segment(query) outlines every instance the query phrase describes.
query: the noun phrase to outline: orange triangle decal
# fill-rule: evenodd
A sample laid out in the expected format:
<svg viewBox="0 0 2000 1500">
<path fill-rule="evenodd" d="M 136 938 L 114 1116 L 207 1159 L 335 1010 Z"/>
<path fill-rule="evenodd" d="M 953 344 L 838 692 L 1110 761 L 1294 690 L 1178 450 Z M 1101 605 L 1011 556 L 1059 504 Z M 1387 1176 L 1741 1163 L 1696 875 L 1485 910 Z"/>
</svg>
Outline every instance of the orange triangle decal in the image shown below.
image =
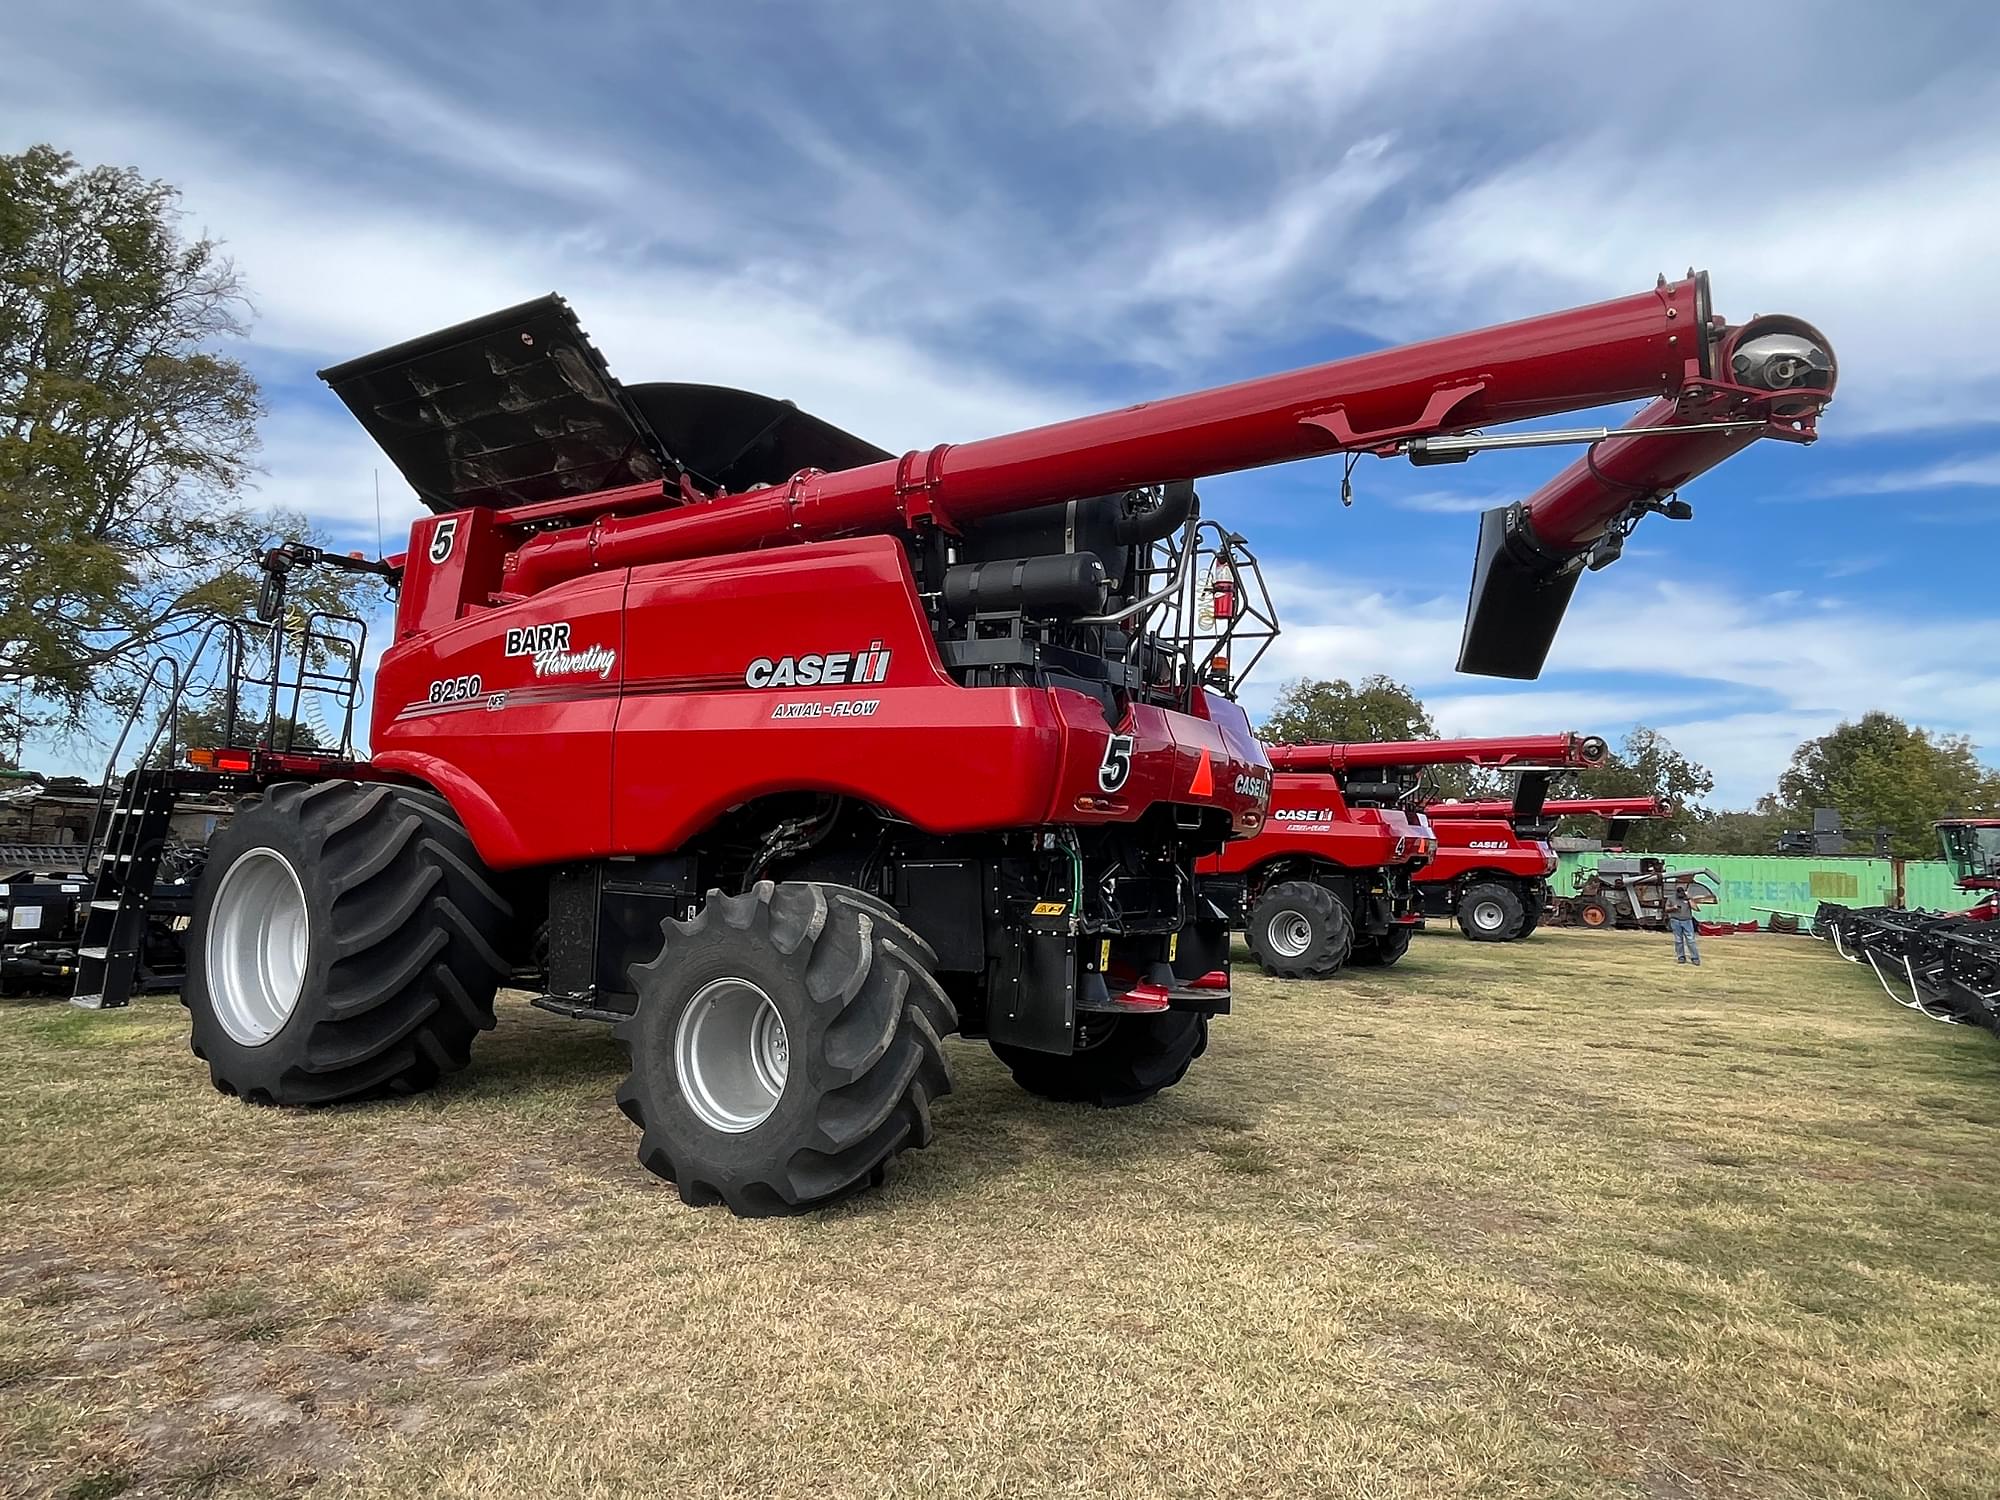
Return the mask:
<svg viewBox="0 0 2000 1500">
<path fill-rule="evenodd" d="M 1210 753 L 1204 748 L 1200 755 L 1200 760 L 1189 787 L 1189 794 L 1198 797 L 1211 797 L 1214 791 Z"/>
</svg>

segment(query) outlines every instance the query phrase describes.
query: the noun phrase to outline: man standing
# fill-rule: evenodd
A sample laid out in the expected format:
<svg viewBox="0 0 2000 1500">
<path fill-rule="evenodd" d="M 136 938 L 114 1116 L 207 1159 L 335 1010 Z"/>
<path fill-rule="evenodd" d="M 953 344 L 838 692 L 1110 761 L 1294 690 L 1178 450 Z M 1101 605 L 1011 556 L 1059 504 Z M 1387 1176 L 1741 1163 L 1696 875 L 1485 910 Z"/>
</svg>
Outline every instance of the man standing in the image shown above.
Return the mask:
<svg viewBox="0 0 2000 1500">
<path fill-rule="evenodd" d="M 1697 940 L 1695 909 L 1690 897 L 1689 882 L 1675 881 L 1665 894 L 1666 913 L 1673 936 L 1677 964 L 1701 964 Z"/>
</svg>

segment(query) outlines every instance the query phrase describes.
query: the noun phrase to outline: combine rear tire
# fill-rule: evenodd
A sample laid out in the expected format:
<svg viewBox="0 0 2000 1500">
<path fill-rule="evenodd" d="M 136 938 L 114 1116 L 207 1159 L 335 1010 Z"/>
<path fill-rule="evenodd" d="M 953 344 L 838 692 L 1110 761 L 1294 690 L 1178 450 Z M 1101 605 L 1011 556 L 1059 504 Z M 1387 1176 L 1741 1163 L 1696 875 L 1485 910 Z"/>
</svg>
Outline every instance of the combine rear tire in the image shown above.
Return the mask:
<svg viewBox="0 0 2000 1500">
<path fill-rule="evenodd" d="M 1407 952 L 1412 940 L 1413 927 L 1398 925 L 1380 937 L 1363 943 L 1357 942 L 1349 957 L 1349 965 L 1357 967 L 1389 967 L 1397 963 Z"/>
<path fill-rule="evenodd" d="M 763 1217 L 815 1210 L 882 1181 L 893 1157 L 932 1140 L 930 1105 L 953 1087 L 940 1036 L 957 1028 L 956 1013 L 932 974 L 930 949 L 889 907 L 860 892 L 815 883 L 763 881 L 741 896 L 712 891 L 694 919 L 664 922 L 662 947 L 653 962 L 632 968 L 638 1011 L 614 1033 L 628 1044 L 632 1070 L 617 1094 L 620 1109 L 642 1130 L 639 1161 L 675 1186 L 692 1207 L 723 1203 L 740 1216 Z"/>
<path fill-rule="evenodd" d="M 1324 886 L 1308 881 L 1286 881 L 1270 887 L 1253 909 L 1245 933 L 1249 947 L 1267 976 L 1282 978 L 1327 978 L 1338 972 L 1347 961 L 1356 941 L 1351 915 L 1336 895 Z"/>
<path fill-rule="evenodd" d="M 192 1016 L 192 1050 L 208 1062 L 216 1088 L 253 1101 L 285 1105 L 327 1104 L 384 1092 L 411 1093 L 466 1065 L 474 1036 L 493 1025 L 494 991 L 509 967 L 501 954 L 512 912 L 449 806 L 435 794 L 381 783 L 280 783 L 241 807 L 211 842 L 191 921 L 183 1001 Z"/>
<path fill-rule="evenodd" d="M 1549 901 L 1545 900 L 1528 905 L 1519 930 L 1516 934 L 1516 940 L 1526 938 L 1536 930 L 1549 910 Z"/>
<path fill-rule="evenodd" d="M 1139 1104 L 1181 1080 L 1208 1044 L 1208 1018 L 1198 1013 L 1170 1012 L 1155 1016 L 1112 1015 L 1085 1013 L 1078 1017 L 1078 1048 L 1067 1057 L 993 1042 L 992 1048 L 1023 1089 L 1042 1098 L 1113 1108 Z"/>
<path fill-rule="evenodd" d="M 1465 935 L 1473 941 L 1486 942 L 1510 941 L 1518 936 L 1525 915 L 1524 904 L 1518 892 L 1510 886 L 1495 882 L 1472 885 L 1459 899 L 1457 911 L 1458 922 Z"/>
</svg>

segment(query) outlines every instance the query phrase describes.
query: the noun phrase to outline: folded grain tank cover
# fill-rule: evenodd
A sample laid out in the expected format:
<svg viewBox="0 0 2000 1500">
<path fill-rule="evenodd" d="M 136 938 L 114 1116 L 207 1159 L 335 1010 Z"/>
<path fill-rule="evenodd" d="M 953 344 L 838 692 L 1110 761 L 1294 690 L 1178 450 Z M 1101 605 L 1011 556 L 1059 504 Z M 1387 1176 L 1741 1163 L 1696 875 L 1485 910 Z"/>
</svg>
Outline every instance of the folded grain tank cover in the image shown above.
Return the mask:
<svg viewBox="0 0 2000 1500">
<path fill-rule="evenodd" d="M 780 400 L 720 387 L 664 383 L 624 387 L 613 376 L 562 297 L 549 295 L 345 362 L 319 372 L 430 509 L 440 512 L 480 505 L 504 509 L 618 486 L 662 481 L 686 471 L 707 487 L 779 483 L 801 468 L 840 469 L 885 458 L 888 454 Z"/>
</svg>

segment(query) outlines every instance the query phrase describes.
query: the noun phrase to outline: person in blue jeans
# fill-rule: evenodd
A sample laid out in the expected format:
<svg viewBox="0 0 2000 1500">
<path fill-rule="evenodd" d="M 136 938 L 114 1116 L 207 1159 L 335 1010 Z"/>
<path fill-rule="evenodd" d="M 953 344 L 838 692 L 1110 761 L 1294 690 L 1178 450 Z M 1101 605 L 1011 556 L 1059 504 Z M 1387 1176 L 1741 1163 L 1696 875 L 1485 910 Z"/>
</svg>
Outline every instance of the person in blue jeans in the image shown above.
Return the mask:
<svg viewBox="0 0 2000 1500">
<path fill-rule="evenodd" d="M 1695 911 L 1687 882 L 1678 882 L 1666 892 L 1666 913 L 1673 936 L 1677 964 L 1701 964 L 1697 939 Z"/>
</svg>

